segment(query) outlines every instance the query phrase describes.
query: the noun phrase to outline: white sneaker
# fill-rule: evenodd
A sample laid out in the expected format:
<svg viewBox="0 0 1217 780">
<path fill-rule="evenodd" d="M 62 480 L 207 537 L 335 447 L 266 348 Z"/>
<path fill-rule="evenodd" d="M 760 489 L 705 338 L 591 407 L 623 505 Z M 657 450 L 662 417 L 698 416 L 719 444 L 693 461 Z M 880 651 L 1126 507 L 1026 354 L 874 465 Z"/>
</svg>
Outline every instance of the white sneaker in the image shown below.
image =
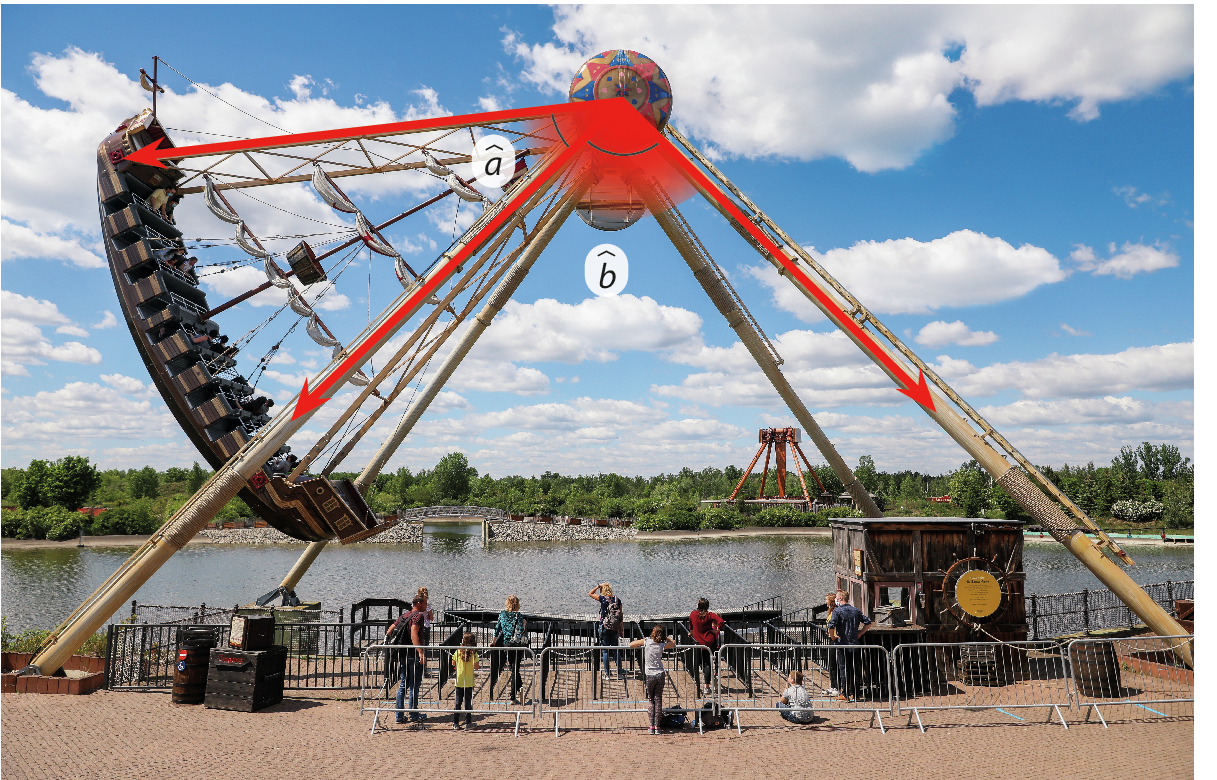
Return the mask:
<svg viewBox="0 0 1217 780">
<path fill-rule="evenodd" d="M 838 690 L 834 688 L 828 688 L 826 691 L 826 695 L 830 696 L 834 696 L 838 695 Z"/>
</svg>

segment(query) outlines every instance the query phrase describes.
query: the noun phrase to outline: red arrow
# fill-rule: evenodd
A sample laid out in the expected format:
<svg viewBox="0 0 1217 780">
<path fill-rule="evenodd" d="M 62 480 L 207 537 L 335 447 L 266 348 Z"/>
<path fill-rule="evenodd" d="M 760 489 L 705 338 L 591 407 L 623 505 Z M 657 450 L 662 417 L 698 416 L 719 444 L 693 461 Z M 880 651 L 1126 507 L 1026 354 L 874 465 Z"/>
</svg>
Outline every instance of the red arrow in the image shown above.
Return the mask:
<svg viewBox="0 0 1217 780">
<path fill-rule="evenodd" d="M 880 362 L 904 387 L 897 390 L 930 410 L 935 411 L 934 399 L 920 370 L 916 382 L 890 354 L 876 343 L 869 333 L 844 311 L 839 308 L 834 300 L 816 284 L 763 232 L 700 170 L 667 139 L 663 138 L 661 148 L 665 154 L 705 196 L 717 202 L 767 250 L 781 263 L 788 273 L 797 278 L 829 311 L 835 323 L 865 345 L 872 357 Z"/>
<path fill-rule="evenodd" d="M 307 380 L 296 402 L 292 416 L 294 420 L 313 411 L 330 400 L 327 396 L 376 349 L 393 334 L 400 325 L 417 311 L 428 297 L 443 284 L 459 265 L 483 245 L 482 237 L 489 237 L 514 215 L 510 209 L 503 209 L 482 228 L 469 242 L 434 273 L 411 295 L 394 310 L 374 331 L 313 389 L 309 388 Z M 569 141 L 566 149 L 548 163 L 516 197 L 516 202 L 525 202 L 539 189 L 568 166 L 583 150 L 587 142 L 586 134 L 579 134 Z M 599 113 L 609 113 L 603 109 L 594 109 Z M 582 105 L 595 106 L 595 102 Z"/>
<path fill-rule="evenodd" d="M 609 101 L 588 101 L 457 116 L 439 117 L 350 128 L 344 128 L 173 148 L 160 149 L 162 138 L 137 150 L 125 158 L 129 161 L 155 167 L 165 167 L 161 161 L 278 148 L 312 145 L 323 142 L 412 133 L 430 130 L 441 130 L 496 123 L 549 118 L 554 115 L 566 115 L 591 111 Z"/>
</svg>

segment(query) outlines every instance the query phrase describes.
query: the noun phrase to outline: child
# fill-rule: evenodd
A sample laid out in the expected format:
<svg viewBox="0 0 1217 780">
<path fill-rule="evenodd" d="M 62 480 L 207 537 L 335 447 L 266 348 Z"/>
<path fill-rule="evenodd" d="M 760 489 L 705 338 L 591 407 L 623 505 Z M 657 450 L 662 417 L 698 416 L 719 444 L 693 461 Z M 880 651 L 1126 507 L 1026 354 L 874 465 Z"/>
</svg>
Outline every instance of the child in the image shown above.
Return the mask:
<svg viewBox="0 0 1217 780">
<path fill-rule="evenodd" d="M 462 639 L 461 648 L 453 652 L 453 662 L 456 670 L 455 685 L 455 699 L 453 729 L 460 730 L 460 712 L 463 700 L 466 715 L 466 728 L 472 728 L 473 723 L 471 711 L 475 680 L 474 672 L 480 668 L 480 659 L 474 649 L 476 645 L 476 636 L 472 633 L 465 633 Z"/>
<path fill-rule="evenodd" d="M 645 679 L 645 690 L 648 701 L 649 723 L 649 735 L 658 735 L 663 711 L 662 696 L 666 675 L 662 662 L 663 651 L 674 649 L 676 645 L 674 640 L 666 636 L 666 632 L 662 625 L 656 625 L 648 638 L 632 641 L 629 646 L 633 648 L 643 647 Z"/>
<path fill-rule="evenodd" d="M 792 723 L 803 725 L 813 722 L 814 718 L 811 697 L 802 684 L 803 680 L 803 674 L 801 670 L 795 669 L 790 674 L 787 679 L 789 686 L 781 695 L 777 706 L 780 716 L 785 720 Z"/>
</svg>

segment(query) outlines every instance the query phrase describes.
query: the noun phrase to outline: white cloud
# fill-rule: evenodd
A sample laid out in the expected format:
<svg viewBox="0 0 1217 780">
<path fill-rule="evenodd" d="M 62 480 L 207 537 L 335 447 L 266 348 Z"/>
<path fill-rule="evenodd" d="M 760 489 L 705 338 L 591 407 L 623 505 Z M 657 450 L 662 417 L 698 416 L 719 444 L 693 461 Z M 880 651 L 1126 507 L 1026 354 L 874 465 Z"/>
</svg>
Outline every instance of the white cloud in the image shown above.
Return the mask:
<svg viewBox="0 0 1217 780">
<path fill-rule="evenodd" d="M 109 375 L 101 375 L 100 378 L 107 384 L 125 394 L 134 395 L 144 393 L 153 386 L 146 387 L 140 380 L 117 373 Z"/>
<path fill-rule="evenodd" d="M 90 335 L 88 331 L 75 325 L 63 325 L 56 328 L 56 333 L 81 337 L 87 337 Z"/>
<path fill-rule="evenodd" d="M 966 361 L 939 355 L 937 371 L 964 396 L 989 396 L 1002 390 L 1013 389 L 1030 398 L 1083 398 L 1129 392 L 1134 390 L 1161 391 L 1192 389 L 1194 381 L 1194 344 L 1190 342 L 1131 348 L 1115 354 L 1080 354 L 1064 356 L 1053 353 L 1039 360 L 1028 362 L 997 363 L 978 369 Z"/>
<path fill-rule="evenodd" d="M 118 322 L 114 314 L 108 310 L 102 312 L 103 316 L 101 320 L 90 327 L 98 330 L 111 328 L 117 326 Z"/>
<path fill-rule="evenodd" d="M 105 261 L 97 254 L 81 245 L 77 239 L 67 239 L 57 236 L 39 233 L 29 228 L 4 219 L 0 221 L 0 260 L 9 261 L 21 258 L 54 259 L 69 261 L 74 265 L 81 268 L 100 268 L 106 265 Z"/>
<path fill-rule="evenodd" d="M 1186 6 L 648 6 L 645 11 L 623 12 L 620 5 L 582 5 L 557 8 L 553 43 L 531 44 L 510 32 L 503 44 L 526 66 L 521 78 L 552 94 L 564 95 L 576 70 L 590 54 L 625 46 L 649 54 L 664 68 L 674 87 L 674 121 L 722 154 L 755 157 L 771 155 L 803 159 L 838 155 L 865 172 L 907 166 L 928 147 L 953 135 L 956 112 L 948 97 L 957 87 L 971 92 L 981 107 L 1016 100 L 1070 104 L 1073 119 L 1094 119 L 1102 103 L 1142 96 L 1193 71 L 1193 11 Z M 953 63 L 945 52 L 962 47 L 962 54 Z"/>
<path fill-rule="evenodd" d="M 44 360 L 90 364 L 98 364 L 102 361 L 100 352 L 79 342 L 69 341 L 57 346 L 52 344 L 42 332 L 40 325 L 58 325 L 57 332 L 87 337 L 87 332 L 77 326 L 61 313 L 54 303 L 6 291 L 0 291 L 0 307 L 3 317 L 0 321 L 0 345 L 2 353 L 0 360 L 0 372 L 7 375 L 22 376 L 29 375 L 25 365 L 42 365 Z"/>
<path fill-rule="evenodd" d="M 1170 203 L 1170 196 L 1168 191 L 1155 196 L 1139 191 L 1135 186 L 1129 185 L 1113 187 L 1113 192 L 1121 197 L 1129 207 L 1135 209 L 1143 205 L 1148 204 L 1152 207 L 1164 206 Z"/>
<path fill-rule="evenodd" d="M 1068 335 L 1076 337 L 1086 337 L 1094 335 L 1087 331 L 1075 328 L 1074 328 L 1066 323 L 1060 323 L 1061 329 L 1065 331 Z"/>
<path fill-rule="evenodd" d="M 991 331 L 972 331 L 963 321 L 957 320 L 952 323 L 940 321 L 931 322 L 921 328 L 915 339 L 916 343 L 931 346 L 942 346 L 948 344 L 957 344 L 961 346 L 984 346 L 999 340 L 999 336 Z"/>
<path fill-rule="evenodd" d="M 55 391 L 40 391 L 31 396 L 11 397 L 5 401 L 3 409 L 3 435 L 6 447 L 34 442 L 74 442 L 80 439 L 139 439 L 174 438 L 180 436 L 180 428 L 163 404 L 150 398 L 134 399 L 127 397 L 137 380 L 113 375 L 106 381 L 124 386 L 123 390 L 86 382 L 72 382 Z"/>
<path fill-rule="evenodd" d="M 1126 423 L 1142 422 L 1155 419 L 1155 404 L 1137 398 L 1107 396 L 1102 398 L 1076 399 L 1053 401 L 1020 400 L 1005 406 L 996 407 L 990 406 L 979 409 L 980 414 L 994 424 L 1004 426 L 1061 425 L 1097 422 Z"/>
<path fill-rule="evenodd" d="M 1054 256 L 1042 248 L 1026 244 L 1016 249 L 1005 241 L 966 229 L 926 242 L 909 238 L 881 241 L 865 241 L 819 254 L 812 246 L 806 249 L 869 309 L 882 314 L 928 314 L 940 308 L 993 303 L 1018 298 L 1041 285 L 1058 282 L 1067 277 Z M 774 292 L 773 304 L 778 308 L 792 313 L 807 323 L 823 317 L 808 299 L 770 266 L 746 266 L 743 270 Z"/>
<path fill-rule="evenodd" d="M 1139 272 L 1147 273 L 1178 266 L 1179 258 L 1172 248 L 1162 243 L 1155 243 L 1152 247 L 1139 243 L 1126 242 L 1118 250 L 1114 242 L 1108 245 L 1109 259 L 1099 260 L 1091 247 L 1078 243 L 1070 256 L 1080 271 L 1087 271 L 1097 276 L 1106 275 L 1114 275 L 1123 279 L 1129 279 Z"/>
</svg>

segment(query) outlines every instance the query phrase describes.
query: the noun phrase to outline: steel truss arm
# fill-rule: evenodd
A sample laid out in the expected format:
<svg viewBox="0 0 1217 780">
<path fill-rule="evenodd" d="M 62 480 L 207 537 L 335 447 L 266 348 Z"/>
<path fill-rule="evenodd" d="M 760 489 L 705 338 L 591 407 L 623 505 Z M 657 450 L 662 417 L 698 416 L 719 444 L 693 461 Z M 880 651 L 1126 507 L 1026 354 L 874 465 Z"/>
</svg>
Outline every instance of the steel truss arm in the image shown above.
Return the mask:
<svg viewBox="0 0 1217 780">
<path fill-rule="evenodd" d="M 695 278 L 748 350 L 758 365 L 819 450 L 865 516 L 882 517 L 882 513 L 863 485 L 859 482 L 781 371 L 772 349 L 753 321 L 743 313 L 743 308 L 731 295 L 715 270 L 712 260 L 683 217 L 661 189 L 641 188 L 649 210 L 693 272 Z M 765 478 L 763 473 L 761 489 L 762 497 Z"/>
<path fill-rule="evenodd" d="M 559 203 L 543 216 L 529 237 L 517 251 L 519 256 L 483 308 L 474 318 L 460 340 L 451 351 L 423 393 L 415 402 L 354 483 L 361 491 L 365 491 L 419 420 L 481 335 L 517 289 L 532 266 L 550 242 L 557 231 L 574 210 L 585 187 L 581 184 L 570 189 Z"/>
<path fill-rule="evenodd" d="M 849 292 L 826 273 L 802 248 L 760 211 L 682 136 L 669 126 L 667 131 L 754 213 L 752 218 L 671 143 L 660 146 L 676 169 L 725 217 L 732 226 L 807 297 L 895 382 L 912 390 L 905 365 L 864 326 L 875 321 L 869 313 L 861 321 L 853 317 L 864 311 Z M 1131 611 L 1159 635 L 1172 636 L 1188 633 L 1120 568 L 1079 528 L 1079 513 L 1089 527 L 1094 523 L 1066 497 L 1063 502 L 1076 516 L 1071 518 L 1028 479 L 1027 473 L 1044 477 L 1020 455 L 1016 461 L 1029 467 L 1027 472 L 1010 464 L 989 442 L 991 428 L 985 422 L 986 432 L 980 435 L 940 397 L 923 385 L 924 393 L 918 393 L 921 408 L 995 479 L 1031 516 L 1044 526 L 1129 607 Z M 1181 645 L 1175 652 L 1189 667 L 1192 663 L 1191 647 Z M 1126 554 L 1100 531 L 1101 542 L 1128 561 Z M 820 278 L 819 282 L 799 267 L 796 259 L 802 259 Z M 771 230 L 787 243 L 786 251 L 760 225 Z M 853 309 L 842 308 L 833 292 L 852 303 Z"/>
</svg>

